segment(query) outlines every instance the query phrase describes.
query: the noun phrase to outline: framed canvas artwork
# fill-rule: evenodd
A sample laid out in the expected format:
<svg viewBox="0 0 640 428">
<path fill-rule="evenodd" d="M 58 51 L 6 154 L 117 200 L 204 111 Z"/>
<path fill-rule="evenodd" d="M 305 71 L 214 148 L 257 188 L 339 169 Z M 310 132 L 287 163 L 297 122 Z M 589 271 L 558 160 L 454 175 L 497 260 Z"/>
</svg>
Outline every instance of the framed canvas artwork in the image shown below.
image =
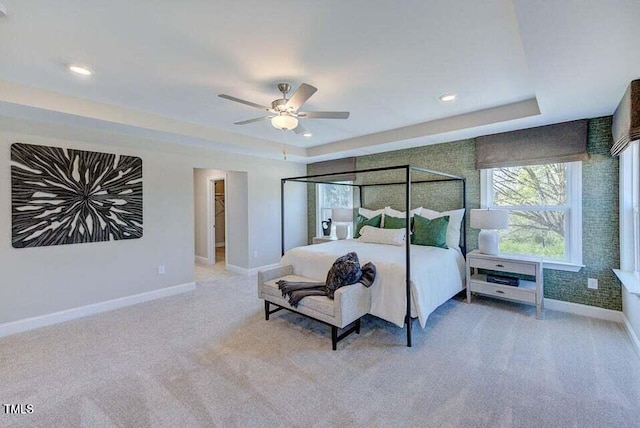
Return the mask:
<svg viewBox="0 0 640 428">
<path fill-rule="evenodd" d="M 141 238 L 143 233 L 142 188 L 142 160 L 138 157 L 18 143 L 13 143 L 11 149 L 12 244 L 14 248 L 36 247 Z"/>
</svg>

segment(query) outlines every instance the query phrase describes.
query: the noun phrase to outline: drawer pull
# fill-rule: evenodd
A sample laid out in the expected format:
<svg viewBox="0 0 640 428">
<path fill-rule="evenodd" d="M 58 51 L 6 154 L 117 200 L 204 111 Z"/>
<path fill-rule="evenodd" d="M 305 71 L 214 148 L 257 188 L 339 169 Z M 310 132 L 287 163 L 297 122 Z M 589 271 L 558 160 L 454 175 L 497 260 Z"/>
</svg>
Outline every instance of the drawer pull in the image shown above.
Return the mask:
<svg viewBox="0 0 640 428">
<path fill-rule="evenodd" d="M 501 264 L 500 264 L 496 264 L 496 267 L 500 267 L 501 268 L 505 266 Z"/>
<path fill-rule="evenodd" d="M 495 290 L 496 293 L 500 294 L 504 294 L 504 291 L 500 290 Z"/>
</svg>

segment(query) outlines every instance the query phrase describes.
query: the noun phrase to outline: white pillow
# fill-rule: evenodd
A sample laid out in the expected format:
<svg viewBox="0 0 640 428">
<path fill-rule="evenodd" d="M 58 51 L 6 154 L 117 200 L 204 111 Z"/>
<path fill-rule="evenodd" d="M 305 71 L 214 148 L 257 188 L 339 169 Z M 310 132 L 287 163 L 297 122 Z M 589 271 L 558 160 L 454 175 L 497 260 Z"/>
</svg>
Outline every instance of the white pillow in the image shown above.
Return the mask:
<svg viewBox="0 0 640 428">
<path fill-rule="evenodd" d="M 383 244 L 401 246 L 405 244 L 405 239 L 406 231 L 404 228 L 400 229 L 389 229 L 377 228 L 370 226 L 363 226 L 360 231 L 360 237 L 356 240 L 363 242 Z"/>
<path fill-rule="evenodd" d="M 398 218 L 405 218 L 406 215 L 404 211 L 399 211 L 394 209 L 390 207 L 385 207 L 384 211 L 385 215 L 387 215 Z M 422 207 L 419 207 L 414 209 L 410 210 L 410 217 L 413 217 L 415 215 L 421 215 Z"/>
<path fill-rule="evenodd" d="M 385 210 L 385 208 L 377 210 L 371 210 L 364 208 L 358 208 L 358 213 L 369 219 L 374 217 L 379 214 L 384 214 Z"/>
<path fill-rule="evenodd" d="M 359 214 L 362 215 L 368 219 L 370 219 L 378 215 L 378 214 L 382 214 L 382 216 L 380 226 L 382 228 L 384 224 L 384 215 L 386 207 L 378 210 L 371 210 L 364 208 L 359 208 L 358 211 Z"/>
<path fill-rule="evenodd" d="M 461 231 L 461 223 L 465 212 L 465 208 L 461 209 L 441 212 L 423 208 L 420 215 L 430 220 L 445 216 L 449 216 L 449 220 L 446 237 L 446 243 L 448 247 L 459 248 Z"/>
</svg>

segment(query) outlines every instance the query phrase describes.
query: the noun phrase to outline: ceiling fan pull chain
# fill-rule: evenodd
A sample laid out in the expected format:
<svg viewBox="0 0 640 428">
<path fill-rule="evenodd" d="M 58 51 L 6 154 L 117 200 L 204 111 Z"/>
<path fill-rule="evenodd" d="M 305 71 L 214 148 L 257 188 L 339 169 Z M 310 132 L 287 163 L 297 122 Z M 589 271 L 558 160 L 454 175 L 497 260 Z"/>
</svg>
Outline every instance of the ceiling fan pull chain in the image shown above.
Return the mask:
<svg viewBox="0 0 640 428">
<path fill-rule="evenodd" d="M 286 162 L 287 159 L 286 146 L 285 135 L 285 131 L 287 131 L 283 129 L 282 131 L 283 147 L 283 157 Z"/>
</svg>

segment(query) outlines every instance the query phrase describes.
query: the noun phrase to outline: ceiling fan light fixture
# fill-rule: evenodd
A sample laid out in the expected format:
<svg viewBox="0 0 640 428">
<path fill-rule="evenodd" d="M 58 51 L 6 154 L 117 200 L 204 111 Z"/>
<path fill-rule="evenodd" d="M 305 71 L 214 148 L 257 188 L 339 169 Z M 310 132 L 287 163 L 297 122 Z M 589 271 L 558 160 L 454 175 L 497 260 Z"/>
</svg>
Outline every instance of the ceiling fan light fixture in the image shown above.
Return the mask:
<svg viewBox="0 0 640 428">
<path fill-rule="evenodd" d="M 66 67 L 69 71 L 79 75 L 86 76 L 91 76 L 94 72 L 89 68 L 85 66 L 76 64 L 71 64 Z"/>
<path fill-rule="evenodd" d="M 292 116 L 285 114 L 281 114 L 276 116 L 271 119 L 271 124 L 276 128 L 282 130 L 290 130 L 295 129 L 298 125 L 298 119 Z"/>
<path fill-rule="evenodd" d="M 448 94 L 444 94 L 439 97 L 439 100 L 445 102 L 450 102 L 455 100 L 457 96 L 456 94 L 450 93 L 446 93 Z"/>
</svg>

